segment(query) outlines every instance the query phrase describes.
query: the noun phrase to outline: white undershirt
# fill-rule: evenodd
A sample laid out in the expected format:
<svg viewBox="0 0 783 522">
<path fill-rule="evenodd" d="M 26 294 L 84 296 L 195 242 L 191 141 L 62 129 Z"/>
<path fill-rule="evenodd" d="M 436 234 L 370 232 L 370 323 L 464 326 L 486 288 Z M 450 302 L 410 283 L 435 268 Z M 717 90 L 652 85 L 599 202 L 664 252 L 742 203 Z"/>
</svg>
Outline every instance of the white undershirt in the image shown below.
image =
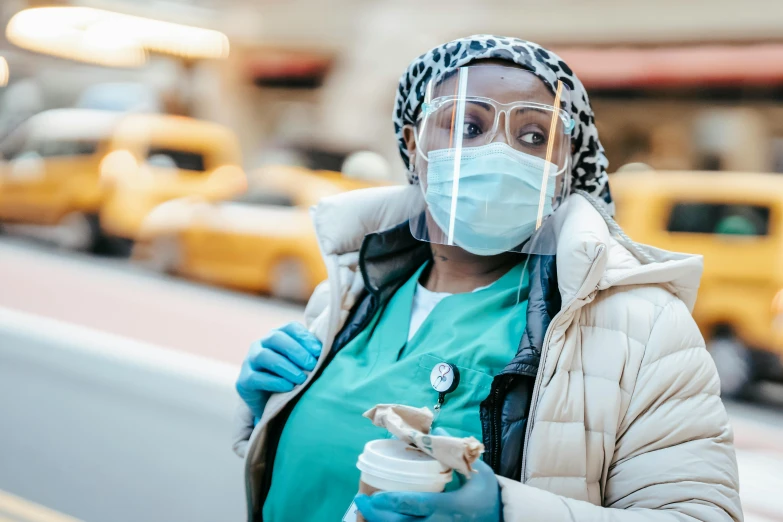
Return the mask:
<svg viewBox="0 0 783 522">
<path fill-rule="evenodd" d="M 418 283 L 414 294 L 411 311 L 410 322 L 408 337 L 408 342 L 412 338 L 422 324 L 438 303 L 446 297 L 452 295 L 451 293 L 441 292 L 431 292 L 419 283 Z"/>
<path fill-rule="evenodd" d="M 443 292 L 431 292 L 418 282 L 413 296 L 408 337 L 408 342 L 412 338 L 437 304 L 445 298 L 454 294 Z M 474 289 L 473 293 L 492 286 L 492 284 Z"/>
</svg>

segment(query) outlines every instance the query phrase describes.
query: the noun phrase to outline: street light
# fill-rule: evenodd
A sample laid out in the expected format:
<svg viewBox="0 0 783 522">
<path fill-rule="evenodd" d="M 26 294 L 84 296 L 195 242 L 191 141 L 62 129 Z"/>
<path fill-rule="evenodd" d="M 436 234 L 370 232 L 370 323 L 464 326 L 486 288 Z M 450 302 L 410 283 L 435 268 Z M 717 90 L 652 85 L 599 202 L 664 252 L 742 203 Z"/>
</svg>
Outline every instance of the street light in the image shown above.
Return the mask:
<svg viewBox="0 0 783 522">
<path fill-rule="evenodd" d="M 9 67 L 7 61 L 4 57 L 0 56 L 0 87 L 5 87 L 8 83 L 10 74 L 9 73 Z"/>
<path fill-rule="evenodd" d="M 55 56 L 112 67 L 137 67 L 145 64 L 147 51 L 172 55 L 186 59 L 225 59 L 229 53 L 229 42 L 226 35 L 217 31 L 86 7 L 42 7 L 22 10 L 12 17 L 6 28 L 6 36 L 10 42 L 22 48 Z"/>
</svg>

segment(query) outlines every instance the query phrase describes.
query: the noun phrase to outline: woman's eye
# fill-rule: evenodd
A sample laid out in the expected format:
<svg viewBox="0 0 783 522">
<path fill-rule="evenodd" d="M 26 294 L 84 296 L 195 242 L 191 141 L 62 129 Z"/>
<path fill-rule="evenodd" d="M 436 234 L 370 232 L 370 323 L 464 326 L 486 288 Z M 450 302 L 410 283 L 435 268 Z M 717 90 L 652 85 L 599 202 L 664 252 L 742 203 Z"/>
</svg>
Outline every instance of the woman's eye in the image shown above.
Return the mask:
<svg viewBox="0 0 783 522">
<path fill-rule="evenodd" d="M 466 122 L 463 126 L 463 138 L 474 138 L 482 134 L 482 130 L 475 124 Z"/>
<path fill-rule="evenodd" d="M 534 132 L 527 132 L 521 135 L 518 139 L 523 142 L 530 145 L 541 145 L 546 142 L 546 138 L 542 133 L 533 131 Z"/>
</svg>

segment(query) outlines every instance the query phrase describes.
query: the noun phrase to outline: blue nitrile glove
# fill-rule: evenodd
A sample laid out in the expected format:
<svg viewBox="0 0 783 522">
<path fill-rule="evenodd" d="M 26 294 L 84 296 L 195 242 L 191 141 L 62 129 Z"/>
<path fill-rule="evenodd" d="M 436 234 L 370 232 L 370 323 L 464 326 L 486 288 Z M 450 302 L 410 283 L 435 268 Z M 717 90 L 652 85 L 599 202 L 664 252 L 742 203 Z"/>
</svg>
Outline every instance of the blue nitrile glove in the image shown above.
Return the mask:
<svg viewBox="0 0 783 522">
<path fill-rule="evenodd" d="M 369 496 L 361 494 L 355 497 L 355 504 L 367 522 L 411 522 L 415 521 L 444 522 L 457 520 L 467 522 L 502 522 L 502 508 L 500 488 L 494 473 L 488 465 L 479 460 L 474 465 L 477 472 L 457 490 L 445 493 L 399 492 L 380 492 Z M 432 432 L 437 435 L 448 435 L 444 430 L 437 428 Z"/>
<path fill-rule="evenodd" d="M 271 393 L 286 392 L 291 391 L 295 385 L 302 384 L 306 379 L 305 371 L 312 371 L 315 367 L 322 348 L 321 342 L 301 324 L 293 322 L 273 331 L 265 338 L 252 344 L 248 354 L 242 365 L 236 384 L 237 392 L 253 413 L 257 421 L 261 418 L 266 403 Z"/>
</svg>

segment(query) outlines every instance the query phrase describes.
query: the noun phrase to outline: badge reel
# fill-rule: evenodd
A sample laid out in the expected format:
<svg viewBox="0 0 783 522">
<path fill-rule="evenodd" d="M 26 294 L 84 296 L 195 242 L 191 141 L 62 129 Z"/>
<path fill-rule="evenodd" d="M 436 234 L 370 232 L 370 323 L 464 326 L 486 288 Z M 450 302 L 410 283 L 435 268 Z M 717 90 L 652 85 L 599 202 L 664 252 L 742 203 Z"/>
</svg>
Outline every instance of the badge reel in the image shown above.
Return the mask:
<svg viewBox="0 0 783 522">
<path fill-rule="evenodd" d="M 452 364 L 446 363 L 439 363 L 433 367 L 430 376 L 430 381 L 434 390 L 438 392 L 438 399 L 434 408 L 436 418 L 439 414 L 442 406 L 444 404 L 446 395 L 455 391 L 459 384 L 460 376 L 458 368 Z"/>
</svg>

